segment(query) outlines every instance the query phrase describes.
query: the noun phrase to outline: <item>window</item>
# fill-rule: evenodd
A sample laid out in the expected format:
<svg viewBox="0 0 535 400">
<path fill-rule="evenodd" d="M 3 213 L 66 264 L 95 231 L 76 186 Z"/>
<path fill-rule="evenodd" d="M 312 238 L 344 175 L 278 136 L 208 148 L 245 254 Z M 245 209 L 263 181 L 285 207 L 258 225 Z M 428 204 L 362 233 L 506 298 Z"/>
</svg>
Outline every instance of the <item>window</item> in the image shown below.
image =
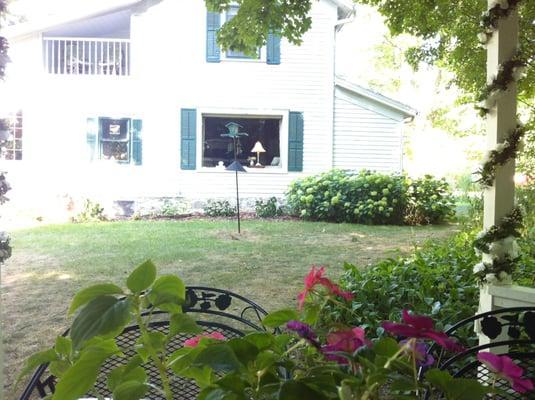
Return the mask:
<svg viewBox="0 0 535 400">
<path fill-rule="evenodd" d="M 5 120 L 7 123 L 7 128 L 8 135 L 7 142 L 2 148 L 0 154 L 0 159 L 9 160 L 22 160 L 22 146 L 23 124 L 23 120 L 22 111 L 19 111 L 8 116 Z"/>
<path fill-rule="evenodd" d="M 227 124 L 232 123 L 239 124 L 239 133 L 247 133 L 247 135 L 239 136 L 237 140 L 236 153 L 237 160 L 244 166 L 253 167 L 259 162 L 265 168 L 280 168 L 280 132 L 281 118 L 275 117 L 263 117 L 219 116 L 203 116 L 203 126 L 202 167 L 216 167 L 222 164 L 227 167 L 234 159 L 234 148 L 232 139 L 221 135 L 229 134 Z M 251 151 L 259 141 L 266 152 L 255 153 Z M 258 153 L 260 160 L 255 160 Z"/>
<path fill-rule="evenodd" d="M 131 121 L 127 118 L 120 119 L 100 118 L 99 123 L 100 138 L 99 145 L 99 152 L 101 159 L 108 160 L 115 160 L 121 162 L 128 162 L 130 159 L 130 127 Z"/>
<path fill-rule="evenodd" d="M 258 51 L 257 58 L 254 58 L 247 55 L 240 51 L 235 51 L 229 50 L 225 53 L 225 57 L 231 59 L 260 59 L 261 57 L 261 51 L 259 48 Z M 230 21 L 237 14 L 239 7 L 240 6 L 232 6 L 226 11 L 225 20 L 226 22 Z"/>
</svg>

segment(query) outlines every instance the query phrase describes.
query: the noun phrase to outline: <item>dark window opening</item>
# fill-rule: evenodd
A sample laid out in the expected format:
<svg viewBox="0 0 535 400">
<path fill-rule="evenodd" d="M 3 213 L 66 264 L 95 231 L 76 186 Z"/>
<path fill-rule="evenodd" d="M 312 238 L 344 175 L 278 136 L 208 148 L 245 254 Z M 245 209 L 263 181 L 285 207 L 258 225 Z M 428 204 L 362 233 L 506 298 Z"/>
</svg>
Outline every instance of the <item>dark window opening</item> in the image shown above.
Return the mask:
<svg viewBox="0 0 535 400">
<path fill-rule="evenodd" d="M 99 126 L 100 138 L 99 142 L 101 159 L 108 160 L 115 160 L 121 162 L 129 162 L 130 158 L 130 119 L 126 118 L 121 119 L 99 118 Z"/>
<path fill-rule="evenodd" d="M 258 160 L 256 160 L 257 154 L 251 151 L 254 147 L 256 142 L 260 142 L 265 151 L 259 153 L 261 165 L 267 167 L 280 167 L 280 118 L 264 118 L 260 117 L 254 118 L 228 117 L 203 117 L 203 148 L 202 167 L 216 167 L 222 162 L 224 166 L 228 166 L 234 159 L 234 149 L 232 138 L 220 136 L 229 132 L 225 125 L 232 122 L 242 125 L 238 132 L 245 132 L 249 136 L 239 136 L 237 140 L 237 145 L 236 158 L 242 165 L 251 167 L 255 166 Z"/>
</svg>

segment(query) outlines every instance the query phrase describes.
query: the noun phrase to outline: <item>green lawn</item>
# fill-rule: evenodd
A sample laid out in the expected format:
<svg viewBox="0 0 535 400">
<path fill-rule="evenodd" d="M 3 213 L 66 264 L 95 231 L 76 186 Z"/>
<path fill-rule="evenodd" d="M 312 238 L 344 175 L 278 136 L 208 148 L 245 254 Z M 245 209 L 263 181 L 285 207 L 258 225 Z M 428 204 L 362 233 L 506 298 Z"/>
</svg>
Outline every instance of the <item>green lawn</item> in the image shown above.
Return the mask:
<svg viewBox="0 0 535 400">
<path fill-rule="evenodd" d="M 13 256 L 2 268 L 1 274 L 3 318 L 2 323 L 5 357 L 5 380 L 6 398 L 13 398 L 12 386 L 13 380 L 23 361 L 29 354 L 53 343 L 53 337 L 63 331 L 69 323 L 65 316 L 71 298 L 78 289 L 93 283 L 107 281 L 123 284 L 125 277 L 136 265 L 147 259 L 152 259 L 162 273 L 178 274 L 190 285 L 207 285 L 232 290 L 252 299 L 269 310 L 295 304 L 295 296 L 301 290 L 303 277 L 312 264 L 328 266 L 328 275 L 335 278 L 341 274 L 344 261 L 364 266 L 390 256 L 409 251 L 426 239 L 448 236 L 455 228 L 451 226 L 425 227 L 369 226 L 289 221 L 243 221 L 242 236 L 237 235 L 235 221 L 186 220 L 182 221 L 137 221 L 46 226 L 12 232 Z"/>
</svg>

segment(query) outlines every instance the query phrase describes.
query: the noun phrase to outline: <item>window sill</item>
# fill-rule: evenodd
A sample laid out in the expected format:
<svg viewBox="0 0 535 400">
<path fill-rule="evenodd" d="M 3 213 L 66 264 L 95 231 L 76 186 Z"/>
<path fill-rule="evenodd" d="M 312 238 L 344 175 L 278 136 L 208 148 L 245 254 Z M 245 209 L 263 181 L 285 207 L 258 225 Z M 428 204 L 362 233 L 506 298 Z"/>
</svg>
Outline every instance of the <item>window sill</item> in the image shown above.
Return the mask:
<svg viewBox="0 0 535 400">
<path fill-rule="evenodd" d="M 263 59 L 256 59 L 236 58 L 221 58 L 220 62 L 228 62 L 235 63 L 233 62 L 240 63 L 258 63 L 265 64 L 267 60 Z"/>
<path fill-rule="evenodd" d="M 274 175 L 281 174 L 287 174 L 288 171 L 280 167 L 273 167 L 267 166 L 263 168 L 248 167 L 244 167 L 247 173 L 258 174 L 269 174 L 267 175 L 274 174 Z M 215 167 L 209 168 L 211 167 L 202 167 L 194 171 L 202 173 L 228 173 L 233 171 L 229 171 Z"/>
</svg>

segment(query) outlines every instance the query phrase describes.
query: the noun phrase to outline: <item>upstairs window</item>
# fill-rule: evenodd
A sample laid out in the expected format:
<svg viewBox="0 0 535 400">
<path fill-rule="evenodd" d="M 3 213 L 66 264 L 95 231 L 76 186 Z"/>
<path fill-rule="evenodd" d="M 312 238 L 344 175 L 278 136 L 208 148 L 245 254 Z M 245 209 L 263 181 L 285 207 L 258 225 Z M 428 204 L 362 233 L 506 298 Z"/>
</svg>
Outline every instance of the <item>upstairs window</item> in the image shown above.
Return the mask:
<svg viewBox="0 0 535 400">
<path fill-rule="evenodd" d="M 260 47 L 257 51 L 257 56 L 256 58 L 246 55 L 245 52 L 228 50 L 225 54 L 226 58 L 233 59 L 261 59 L 261 51 Z M 226 12 L 223 19 L 227 22 L 234 18 L 238 12 L 240 6 L 231 6 Z"/>
<path fill-rule="evenodd" d="M 3 130 L 2 134 L 7 135 L 7 142 L 2 147 L 0 154 L 0 159 L 7 160 L 22 160 L 22 147 L 23 125 L 23 121 L 22 110 L 9 115 L 5 120 L 7 123 L 7 131 L 0 127 L 0 130 Z"/>
</svg>

